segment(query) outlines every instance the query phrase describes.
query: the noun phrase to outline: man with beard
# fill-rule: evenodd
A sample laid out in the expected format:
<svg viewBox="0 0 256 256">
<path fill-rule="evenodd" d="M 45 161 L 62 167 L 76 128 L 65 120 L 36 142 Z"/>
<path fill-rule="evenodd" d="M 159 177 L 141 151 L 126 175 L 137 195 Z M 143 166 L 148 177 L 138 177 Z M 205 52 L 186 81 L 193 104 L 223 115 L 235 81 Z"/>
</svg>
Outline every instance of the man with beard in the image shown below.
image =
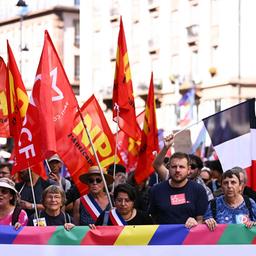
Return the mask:
<svg viewBox="0 0 256 256">
<path fill-rule="evenodd" d="M 160 180 L 168 180 L 169 178 L 169 172 L 168 167 L 169 163 L 165 165 L 166 154 L 169 149 L 173 143 L 173 136 L 172 134 L 168 136 L 167 136 L 164 141 L 164 146 L 157 156 L 156 157 L 153 163 L 153 166 L 155 170 L 159 176 Z M 213 200 L 214 197 L 212 192 L 210 188 L 206 186 L 204 182 L 200 176 L 201 169 L 203 168 L 203 163 L 200 157 L 196 156 L 197 155 L 190 154 L 189 157 L 190 173 L 188 177 L 190 180 L 194 180 L 195 181 L 199 184 L 203 186 L 207 194 L 208 200 L 209 201 Z"/>
<path fill-rule="evenodd" d="M 156 224 L 185 224 L 186 228 L 191 228 L 203 222 L 203 216 L 207 208 L 208 204 L 207 194 L 202 186 L 194 181 L 188 179 L 190 172 L 190 162 L 189 157 L 187 154 L 180 152 L 176 152 L 170 157 L 169 166 L 169 179 L 157 185 L 152 187 L 150 194 L 150 212 Z"/>
</svg>

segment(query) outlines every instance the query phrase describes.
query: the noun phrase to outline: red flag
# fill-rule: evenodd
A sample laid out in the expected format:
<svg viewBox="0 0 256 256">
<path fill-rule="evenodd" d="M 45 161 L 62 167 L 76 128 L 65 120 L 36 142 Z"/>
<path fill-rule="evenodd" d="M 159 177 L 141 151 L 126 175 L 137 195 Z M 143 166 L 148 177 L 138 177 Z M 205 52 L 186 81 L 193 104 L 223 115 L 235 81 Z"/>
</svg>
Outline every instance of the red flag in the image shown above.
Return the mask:
<svg viewBox="0 0 256 256">
<path fill-rule="evenodd" d="M 42 162 L 39 163 L 31 167 L 31 170 L 35 173 L 37 174 L 45 180 L 49 179 L 48 178 L 47 173 L 46 175 L 46 170 L 44 166 L 44 163 Z"/>
<path fill-rule="evenodd" d="M 57 151 L 57 141 L 61 140 L 70 130 L 72 126 L 72 121 L 75 117 L 77 109 L 77 103 L 75 97 L 57 53 L 47 31 L 45 31 L 44 44 L 31 97 L 30 102 L 20 135 L 19 143 L 14 168 L 16 170 L 21 170 L 39 163 L 50 156 Z"/>
<path fill-rule="evenodd" d="M 141 135 L 141 131 L 139 126 L 136 121 L 135 106 L 131 76 L 130 66 L 129 63 L 124 30 L 122 20 L 120 17 L 120 27 L 118 39 L 118 44 L 116 60 L 116 67 L 114 84 L 113 93 L 113 119 L 118 122 L 119 128 L 131 137 L 138 141 Z M 119 110 L 119 115 L 117 114 Z"/>
<path fill-rule="evenodd" d="M 144 124 L 142 132 L 142 136 L 139 154 L 139 158 L 138 165 L 135 171 L 135 179 L 138 185 L 145 180 L 152 174 L 153 170 L 152 162 L 153 162 L 155 156 L 154 155 L 155 152 L 158 152 L 159 148 L 158 141 L 158 136 L 156 116 L 155 109 L 154 88 L 153 83 L 153 72 L 151 78 L 147 100 L 145 110 Z"/>
<path fill-rule="evenodd" d="M 19 135 L 22 125 L 28 106 L 28 102 L 29 102 L 26 90 L 24 85 L 12 51 L 8 41 L 7 42 L 8 61 L 7 68 L 8 73 L 7 80 L 7 86 L 6 88 L 7 94 L 8 112 L 9 118 L 10 134 L 14 137 L 15 143 L 17 143 Z"/>
<path fill-rule="evenodd" d="M 127 172 L 130 172 L 135 170 L 137 166 L 139 150 L 141 142 L 141 139 L 136 141 L 130 137 L 125 133 L 121 130 L 119 130 L 118 133 L 118 149 L 123 162 L 123 164 L 126 168 Z M 143 123 L 145 112 L 146 111 L 142 111 L 136 118 L 137 121 L 142 127 Z"/>
<path fill-rule="evenodd" d="M 8 110 L 6 92 L 6 84 L 7 72 L 7 68 L 5 63 L 3 59 L 0 56 L 0 137 L 2 137 L 6 138 L 10 137 L 9 125 L 8 114 Z"/>
<path fill-rule="evenodd" d="M 65 144 L 66 150 L 63 146 L 61 150 L 58 149 L 58 153 L 68 168 L 74 182 L 78 188 L 81 195 L 85 194 L 87 191 L 87 186 L 79 181 L 79 176 L 87 171 L 90 166 L 97 164 L 86 132 L 82 121 L 78 115 L 77 118 L 74 122 L 73 128 L 63 141 L 64 146 Z M 90 134 L 94 147 L 99 159 L 101 167 L 106 167 L 114 163 L 115 159 L 115 140 L 102 111 L 94 95 L 85 102 L 81 109 L 81 112 L 84 119 L 84 122 Z M 120 162 L 120 157 L 118 154 L 116 158 L 116 163 Z"/>
</svg>

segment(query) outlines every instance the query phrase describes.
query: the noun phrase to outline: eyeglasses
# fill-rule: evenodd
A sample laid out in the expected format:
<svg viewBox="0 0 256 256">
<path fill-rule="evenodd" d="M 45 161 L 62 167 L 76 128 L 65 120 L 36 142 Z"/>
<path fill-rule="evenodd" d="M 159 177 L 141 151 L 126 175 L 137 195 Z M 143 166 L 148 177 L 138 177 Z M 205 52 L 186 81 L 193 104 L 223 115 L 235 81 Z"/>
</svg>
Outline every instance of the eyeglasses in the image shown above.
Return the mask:
<svg viewBox="0 0 256 256">
<path fill-rule="evenodd" d="M 7 188 L 0 188 L 0 193 L 5 195 L 6 194 L 10 193 L 10 190 Z"/>
<path fill-rule="evenodd" d="M 191 169 L 195 169 L 199 167 L 195 164 L 191 164 L 190 167 L 191 165 Z"/>
<path fill-rule="evenodd" d="M 120 204 L 124 202 L 125 203 L 129 203 L 132 201 L 128 198 L 116 198 L 115 201 L 116 203 Z"/>
<path fill-rule="evenodd" d="M 94 184 L 96 182 L 98 184 L 102 182 L 102 179 L 101 178 L 97 178 L 93 179 L 94 178 L 89 178 L 88 181 L 89 184 Z"/>
</svg>

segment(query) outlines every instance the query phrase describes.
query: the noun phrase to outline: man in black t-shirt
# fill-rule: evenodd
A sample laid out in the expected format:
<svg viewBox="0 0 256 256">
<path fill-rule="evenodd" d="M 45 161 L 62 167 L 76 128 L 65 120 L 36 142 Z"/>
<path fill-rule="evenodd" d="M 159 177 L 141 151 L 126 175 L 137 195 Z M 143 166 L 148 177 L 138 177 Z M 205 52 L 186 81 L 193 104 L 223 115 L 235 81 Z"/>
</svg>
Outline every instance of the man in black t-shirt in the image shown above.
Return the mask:
<svg viewBox="0 0 256 256">
<path fill-rule="evenodd" d="M 150 193 L 150 212 L 156 224 L 184 224 L 188 229 L 203 222 L 203 217 L 208 205 L 208 198 L 205 189 L 199 184 L 188 179 L 190 172 L 189 158 L 187 154 L 179 152 L 175 152 L 170 158 L 169 173 L 170 179 L 152 187 Z"/>
</svg>

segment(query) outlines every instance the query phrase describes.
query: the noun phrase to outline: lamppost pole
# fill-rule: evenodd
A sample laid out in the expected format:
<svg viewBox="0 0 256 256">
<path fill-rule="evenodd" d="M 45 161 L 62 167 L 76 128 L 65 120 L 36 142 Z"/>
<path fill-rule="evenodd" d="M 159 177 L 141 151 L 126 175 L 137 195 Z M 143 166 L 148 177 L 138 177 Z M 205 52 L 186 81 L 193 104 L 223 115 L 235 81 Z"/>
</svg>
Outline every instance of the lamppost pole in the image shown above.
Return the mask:
<svg viewBox="0 0 256 256">
<path fill-rule="evenodd" d="M 22 32 L 23 28 L 23 16 L 21 13 L 20 18 L 20 61 L 19 65 L 20 69 L 20 73 L 22 74 L 22 36 L 23 30 Z"/>
<path fill-rule="evenodd" d="M 19 48 L 20 52 L 20 63 L 19 61 L 20 72 L 22 75 L 22 53 L 23 49 L 22 46 L 23 40 L 22 36 L 23 32 L 23 23 L 24 15 L 22 11 L 20 13 L 20 50 Z M 19 0 L 16 5 L 16 6 L 20 7 L 24 8 L 22 7 L 27 7 L 27 5 L 25 1 L 23 0 Z"/>
</svg>

